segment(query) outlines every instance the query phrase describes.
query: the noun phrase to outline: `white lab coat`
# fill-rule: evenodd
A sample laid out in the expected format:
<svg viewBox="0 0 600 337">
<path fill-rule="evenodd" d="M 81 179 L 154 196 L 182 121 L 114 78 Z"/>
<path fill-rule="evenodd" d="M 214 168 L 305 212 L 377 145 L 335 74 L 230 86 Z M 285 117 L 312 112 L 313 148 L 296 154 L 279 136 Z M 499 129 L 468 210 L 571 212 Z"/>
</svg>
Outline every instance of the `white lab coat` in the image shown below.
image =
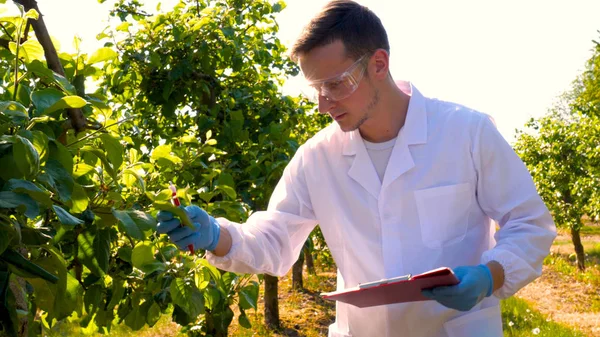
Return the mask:
<svg viewBox="0 0 600 337">
<path fill-rule="evenodd" d="M 466 313 L 447 308 L 433 301 L 360 308 L 337 302 L 336 321 L 329 329 L 329 337 L 365 336 L 465 337 L 502 336 L 502 329 L 499 299 L 508 297 L 540 275 L 543 261 L 556 234 L 552 218 L 537 192 L 527 169 L 487 116 L 459 105 L 423 97 L 415 87 L 406 82 L 398 82 L 400 87 L 411 96 L 406 121 L 397 138 L 383 181 L 379 179 L 358 131 L 343 133 L 335 122 L 320 132 L 299 149 L 287 167 L 271 198 L 267 211 L 253 213 L 244 225 L 218 219 L 233 237 L 232 250 L 224 257 L 209 255 L 208 259 L 214 265 L 225 270 L 250 273 L 286 274 L 296 260 L 308 235 L 318 222 L 338 268 L 338 289 L 355 286 L 359 283 L 411 273 L 415 274 L 443 266 L 475 265 L 496 259 L 505 269 L 504 286 Z M 497 234 L 491 218 L 501 226 Z"/>
</svg>

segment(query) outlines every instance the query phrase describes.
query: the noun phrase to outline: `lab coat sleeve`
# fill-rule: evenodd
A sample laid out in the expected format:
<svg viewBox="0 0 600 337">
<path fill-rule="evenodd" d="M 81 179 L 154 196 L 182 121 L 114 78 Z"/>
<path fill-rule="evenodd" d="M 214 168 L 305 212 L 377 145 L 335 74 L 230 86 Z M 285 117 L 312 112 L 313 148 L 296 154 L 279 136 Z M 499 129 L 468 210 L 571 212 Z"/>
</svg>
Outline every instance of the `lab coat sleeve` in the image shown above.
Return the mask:
<svg viewBox="0 0 600 337">
<path fill-rule="evenodd" d="M 228 230 L 232 238 L 232 246 L 228 254 L 222 257 L 207 253 L 207 260 L 212 264 L 221 269 L 241 273 L 264 273 L 276 276 L 284 276 L 296 261 L 304 244 L 310 233 L 316 225 L 315 217 L 307 190 L 303 167 L 304 163 L 303 154 L 305 148 L 301 147 L 286 168 L 271 197 L 267 211 L 254 212 L 244 224 L 235 223 L 223 218 L 216 219 L 220 225 Z"/>
<path fill-rule="evenodd" d="M 498 131 L 492 121 L 484 116 L 479 124 L 473 145 L 473 153 L 474 163 L 477 174 L 477 199 L 484 212 L 491 218 L 498 222 L 500 229 L 495 235 L 496 246 L 484 253 L 481 260 L 484 264 L 494 260 L 501 264 L 504 269 L 505 277 L 504 285 L 495 291 L 494 295 L 500 298 L 507 298 L 541 275 L 543 259 L 549 254 L 550 247 L 556 235 L 556 228 L 550 213 L 537 192 L 528 170 L 522 161 Z"/>
</svg>

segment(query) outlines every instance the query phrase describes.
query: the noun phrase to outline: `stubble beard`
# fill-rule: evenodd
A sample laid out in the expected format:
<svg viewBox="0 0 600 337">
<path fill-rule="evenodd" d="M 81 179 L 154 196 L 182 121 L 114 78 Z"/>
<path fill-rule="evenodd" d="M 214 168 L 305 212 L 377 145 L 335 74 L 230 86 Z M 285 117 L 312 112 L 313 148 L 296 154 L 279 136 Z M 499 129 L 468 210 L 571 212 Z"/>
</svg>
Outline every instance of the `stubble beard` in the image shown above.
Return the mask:
<svg viewBox="0 0 600 337">
<path fill-rule="evenodd" d="M 364 110 L 364 112 L 360 119 L 349 129 L 342 131 L 349 132 L 356 130 L 366 122 L 369 118 L 373 110 L 375 109 L 379 102 L 380 98 L 378 89 L 375 89 L 375 91 L 373 95 L 371 100 Z"/>
</svg>

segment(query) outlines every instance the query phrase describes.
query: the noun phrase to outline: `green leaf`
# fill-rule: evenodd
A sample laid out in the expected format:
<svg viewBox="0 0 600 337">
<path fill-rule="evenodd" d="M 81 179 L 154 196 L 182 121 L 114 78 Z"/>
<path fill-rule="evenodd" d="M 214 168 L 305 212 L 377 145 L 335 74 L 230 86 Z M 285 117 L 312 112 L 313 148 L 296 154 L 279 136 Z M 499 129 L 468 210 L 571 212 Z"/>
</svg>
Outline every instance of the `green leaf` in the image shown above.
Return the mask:
<svg viewBox="0 0 600 337">
<path fill-rule="evenodd" d="M 22 125 L 26 123 L 29 119 L 29 115 L 27 110 L 21 103 L 12 101 L 0 101 L 0 117 L 4 115 L 5 116 L 10 119 L 13 124 L 18 125 Z"/>
<path fill-rule="evenodd" d="M 159 145 L 152 151 L 151 158 L 152 160 L 157 162 L 160 166 L 167 167 L 179 164 L 183 161 L 178 157 L 171 153 L 171 145 Z"/>
<path fill-rule="evenodd" d="M 108 270 L 110 251 L 111 238 L 109 229 L 98 230 L 96 233 L 86 229 L 78 235 L 77 239 L 78 245 L 78 257 L 89 270 L 96 276 L 103 277 Z"/>
<path fill-rule="evenodd" d="M 44 169 L 45 173 L 38 175 L 38 180 L 46 184 L 48 188 L 52 190 L 58 194 L 60 201 L 67 202 L 71 199 L 74 183 L 72 176 L 58 161 L 51 159 L 47 161 Z"/>
<path fill-rule="evenodd" d="M 41 246 L 46 244 L 52 240 L 52 236 L 47 234 L 47 229 L 42 228 L 38 229 L 39 228 L 21 227 L 22 242 L 24 245 Z M 13 234 L 10 231 L 9 234 Z"/>
<path fill-rule="evenodd" d="M 73 156 L 69 150 L 64 145 L 57 141 L 54 140 L 49 143 L 50 154 L 48 158 L 56 161 L 60 163 L 65 170 L 69 173 L 69 176 L 73 171 Z"/>
<path fill-rule="evenodd" d="M 147 312 L 143 311 L 142 307 L 134 307 L 130 313 L 126 316 L 125 321 L 125 325 L 126 325 L 134 331 L 140 330 L 144 326 L 146 319 Z"/>
<path fill-rule="evenodd" d="M 132 252 L 132 263 L 135 268 L 141 269 L 145 265 L 151 263 L 155 261 L 154 255 L 155 253 L 155 247 L 151 242 L 145 241 L 143 242 L 139 242 L 134 248 Z"/>
<path fill-rule="evenodd" d="M 14 250 L 9 248 L 4 251 L 1 256 L 3 260 L 36 277 L 41 278 L 52 283 L 57 283 L 58 279 L 55 275 L 49 272 L 43 268 L 26 258 L 18 252 Z"/>
<path fill-rule="evenodd" d="M 108 159 L 112 165 L 112 166 L 116 171 L 120 167 L 123 161 L 123 147 L 120 143 L 118 139 L 109 134 L 102 134 L 100 137 L 104 145 L 104 148 L 106 152 Z"/>
<path fill-rule="evenodd" d="M 227 194 L 227 196 L 231 198 L 231 199 L 235 199 L 237 196 L 235 189 L 235 183 L 233 178 L 230 174 L 226 173 L 221 173 L 218 179 L 217 185 L 217 189 L 221 190 Z"/>
<path fill-rule="evenodd" d="M 177 278 L 171 283 L 170 288 L 171 297 L 174 304 L 175 304 L 182 308 L 188 316 L 194 318 L 204 313 L 204 298 L 202 294 L 195 285 L 194 283 L 188 280 Z"/>
<path fill-rule="evenodd" d="M 239 316 L 239 322 L 240 326 L 245 327 L 243 328 L 249 329 L 252 327 L 250 322 L 247 316 L 243 311 Z"/>
<path fill-rule="evenodd" d="M 88 59 L 87 64 L 91 65 L 97 63 L 113 60 L 119 55 L 112 49 L 107 47 L 103 47 L 95 51 L 93 55 Z"/>
<path fill-rule="evenodd" d="M 25 15 L 25 18 L 28 19 L 38 20 L 39 16 L 39 13 L 34 9 L 29 9 Z"/>
<path fill-rule="evenodd" d="M 118 25 L 115 29 L 118 31 L 127 32 L 129 27 L 130 25 L 131 27 L 131 23 L 127 22 L 122 22 L 122 23 Z"/>
<path fill-rule="evenodd" d="M 221 185 L 217 186 L 217 189 L 223 191 L 229 198 L 234 199 L 238 196 L 237 195 L 235 189 L 231 188 L 230 186 L 224 185 Z"/>
<path fill-rule="evenodd" d="M 143 265 L 142 265 L 140 269 L 146 274 L 151 274 L 155 272 L 164 272 L 166 269 L 166 264 L 162 262 L 158 261 L 152 261 L 154 262 L 147 263 Z"/>
<path fill-rule="evenodd" d="M 2 229 L 0 229 L 0 254 L 1 254 L 7 249 L 14 237 L 15 236 L 14 232 Z"/>
<path fill-rule="evenodd" d="M 208 287 L 204 292 L 205 299 L 206 303 L 205 302 L 206 307 L 212 310 L 213 310 L 218 307 L 219 303 L 221 299 L 221 292 L 217 289 L 213 287 Z"/>
<path fill-rule="evenodd" d="M 245 310 L 251 309 L 257 309 L 257 305 L 259 290 L 257 283 L 256 285 L 248 285 L 241 289 L 239 293 L 239 304 L 241 308 Z"/>
<path fill-rule="evenodd" d="M 75 183 L 74 186 L 72 195 L 71 199 L 72 203 L 71 212 L 76 213 L 80 213 L 84 212 L 87 208 L 89 203 L 89 199 L 87 194 L 81 185 Z"/>
<path fill-rule="evenodd" d="M 148 312 L 146 318 L 146 323 L 151 327 L 153 327 L 158 321 L 160 319 L 161 313 L 159 305 L 156 302 L 152 301 L 152 303 L 148 310 Z"/>
<path fill-rule="evenodd" d="M 22 58 L 26 64 L 28 64 L 36 60 L 39 61 L 44 61 L 44 52 L 43 48 L 39 42 L 35 40 L 28 40 L 21 45 L 19 51 L 19 58 Z M 9 48 L 14 55 L 16 55 L 17 49 L 16 43 L 12 42 L 9 44 Z"/>
<path fill-rule="evenodd" d="M 70 108 L 80 108 L 84 107 L 88 102 L 81 97 L 72 95 L 73 96 L 67 96 L 63 97 L 58 101 L 44 111 L 44 114 L 49 114 L 55 111 Z"/>
<path fill-rule="evenodd" d="M 107 307 L 107 310 L 113 310 L 115 306 L 119 304 L 125 293 L 125 281 L 121 279 L 115 278 L 113 279 L 112 292 L 112 296 L 109 303 Z"/>
<path fill-rule="evenodd" d="M 49 69 L 41 61 L 35 60 L 30 63 L 26 65 L 28 70 L 32 72 L 38 76 L 45 82 L 49 84 L 55 84 L 59 86 L 64 92 L 70 95 L 76 95 L 76 89 L 65 77 L 58 74 Z"/>
<path fill-rule="evenodd" d="M 158 210 L 168 211 L 172 213 L 181 220 L 182 223 L 192 229 L 196 229 L 195 228 L 184 209 L 181 207 L 177 207 L 173 205 L 170 201 L 154 201 L 153 206 Z"/>
<path fill-rule="evenodd" d="M 126 175 L 130 175 L 137 179 L 138 184 L 140 185 L 141 193 L 145 193 L 146 192 L 146 188 L 144 180 L 139 173 L 131 169 L 126 169 L 123 174 Z M 130 188 L 133 186 L 133 182 L 131 181 L 126 177 L 125 178 L 125 182 L 128 188 Z"/>
<path fill-rule="evenodd" d="M 0 163 L 3 163 L 0 166 L 0 176 L 3 180 L 18 179 L 24 178 L 23 174 L 17 169 L 13 154 L 13 150 L 12 145 L 4 154 L 0 154 Z"/>
<path fill-rule="evenodd" d="M 284 1 L 278 1 L 277 3 L 272 6 L 272 12 L 275 13 L 281 12 L 282 10 L 286 8 L 286 5 Z"/>
<path fill-rule="evenodd" d="M 156 220 L 148 214 L 138 210 L 130 211 L 125 211 L 113 210 L 113 214 L 119 221 L 120 225 L 120 229 L 132 237 L 138 240 L 144 240 L 149 235 L 156 230 Z"/>
<path fill-rule="evenodd" d="M 77 163 L 75 167 L 75 171 L 73 172 L 73 176 L 77 179 L 88 174 L 89 173 L 94 171 L 96 167 L 83 163 Z"/>
<path fill-rule="evenodd" d="M 222 283 L 221 277 L 221 273 L 219 272 L 217 268 L 212 265 L 205 259 L 200 259 L 200 263 L 203 267 L 209 271 L 211 276 L 213 280 L 218 283 Z"/>
<path fill-rule="evenodd" d="M 52 207 L 58 217 L 60 222 L 65 225 L 72 226 L 74 226 L 85 223 L 83 221 L 75 217 L 61 207 L 56 205 L 53 205 Z"/>
<path fill-rule="evenodd" d="M 172 317 L 172 321 L 180 325 L 185 326 L 189 324 L 190 324 L 196 320 L 196 317 L 190 317 L 186 312 L 184 309 L 177 305 L 174 305 L 173 310 Z"/>
<path fill-rule="evenodd" d="M 26 194 L 36 201 L 41 203 L 46 206 L 51 207 L 52 203 L 49 192 L 43 190 L 33 183 L 29 181 L 18 179 L 10 179 L 4 187 L 4 190 L 8 191 L 12 191 L 16 193 Z"/>
<path fill-rule="evenodd" d="M 54 284 L 40 279 L 27 279 L 27 281 L 33 285 L 36 298 L 36 302 L 41 309 L 48 313 L 47 319 L 51 321 L 53 319 L 61 320 L 71 315 L 75 312 L 79 312 L 80 304 L 82 300 L 82 289 L 80 284 L 71 274 L 67 272 L 66 263 L 62 257 L 62 253 L 50 246 L 44 247 L 51 255 L 34 261 L 32 261 L 49 272 L 58 276 L 58 283 Z"/>
<path fill-rule="evenodd" d="M 81 150 L 82 153 L 88 153 L 93 155 L 97 157 L 101 161 L 103 165 L 103 169 L 112 177 L 114 181 L 118 180 L 115 172 L 111 163 L 107 160 L 106 156 L 102 150 L 88 146 L 84 146 Z"/>
<path fill-rule="evenodd" d="M 44 133 L 40 131 L 36 131 L 20 130 L 18 134 L 23 137 L 29 139 L 38 153 L 39 154 L 40 162 L 45 162 L 49 154 L 49 140 L 48 136 Z M 33 123 L 36 118 L 32 120 L 32 124 Z"/>
<path fill-rule="evenodd" d="M 14 138 L 14 148 L 13 153 L 15 161 L 19 170 L 27 177 L 31 177 L 35 176 L 38 172 L 40 167 L 40 160 L 39 155 L 36 150 L 32 143 L 26 138 L 17 135 Z"/>
<path fill-rule="evenodd" d="M 169 261 L 179 255 L 179 251 L 177 247 L 176 246 L 172 244 L 167 244 L 169 245 L 162 246 L 160 249 L 161 256 L 164 256 L 164 261 Z"/>
<path fill-rule="evenodd" d="M 20 210 L 24 209 L 23 213 L 29 218 L 33 220 L 39 215 L 40 211 L 39 207 L 36 201 L 29 196 L 24 194 L 16 193 L 10 191 L 2 191 L 0 194 L 0 208 L 16 208 Z"/>
<path fill-rule="evenodd" d="M 126 247 L 120 247 L 117 252 L 118 257 L 124 261 L 125 261 L 131 264 L 132 262 L 132 248 L 128 246 L 124 246 Z"/>
<path fill-rule="evenodd" d="M 88 314 L 93 314 L 97 310 L 100 305 L 103 295 L 103 287 L 97 284 L 95 284 L 87 288 L 84 297 L 84 301 L 85 309 Z"/>
<path fill-rule="evenodd" d="M 47 109 L 54 105 L 62 99 L 66 95 L 61 91 L 57 90 L 53 88 L 48 88 L 32 92 L 31 98 L 37 110 L 37 115 L 41 115 L 45 113 Z"/>
</svg>

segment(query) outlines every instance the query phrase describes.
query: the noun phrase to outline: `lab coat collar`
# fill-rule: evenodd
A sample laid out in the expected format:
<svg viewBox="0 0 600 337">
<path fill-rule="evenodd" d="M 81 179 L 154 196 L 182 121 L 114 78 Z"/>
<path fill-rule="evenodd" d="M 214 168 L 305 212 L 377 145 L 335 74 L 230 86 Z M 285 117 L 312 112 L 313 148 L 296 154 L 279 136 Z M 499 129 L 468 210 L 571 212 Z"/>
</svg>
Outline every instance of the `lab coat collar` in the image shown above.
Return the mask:
<svg viewBox="0 0 600 337">
<path fill-rule="evenodd" d="M 403 81 L 396 81 L 400 89 L 411 96 L 409 103 L 405 124 L 400 130 L 385 173 L 383 184 L 381 184 L 358 129 L 344 134 L 343 155 L 348 156 L 356 156 L 348 172 L 349 176 L 360 184 L 376 198 L 378 198 L 382 187 L 386 187 L 393 181 L 412 168 L 414 164 L 408 145 L 424 144 L 427 140 L 427 120 L 425 99 L 422 95 L 411 83 Z"/>
<path fill-rule="evenodd" d="M 427 120 L 425 104 L 425 99 L 423 96 L 412 83 L 404 81 L 397 81 L 396 83 L 401 90 L 411 96 L 409 103 L 405 124 L 399 132 L 399 136 L 405 139 L 406 145 L 423 144 L 427 142 Z M 359 149 L 365 145 L 358 129 L 353 131 L 344 133 L 343 155 L 348 156 L 356 155 Z M 401 138 L 398 137 L 396 145 Z"/>
</svg>

